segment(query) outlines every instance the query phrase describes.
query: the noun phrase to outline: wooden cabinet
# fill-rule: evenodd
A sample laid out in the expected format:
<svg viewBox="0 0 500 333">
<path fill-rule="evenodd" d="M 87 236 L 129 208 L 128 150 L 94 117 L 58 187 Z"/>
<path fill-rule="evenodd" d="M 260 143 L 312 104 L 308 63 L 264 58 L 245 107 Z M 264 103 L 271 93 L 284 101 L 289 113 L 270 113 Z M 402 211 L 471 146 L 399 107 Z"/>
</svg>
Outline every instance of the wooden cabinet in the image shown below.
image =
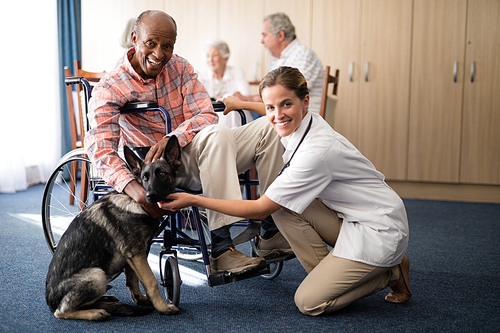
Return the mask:
<svg viewBox="0 0 500 333">
<path fill-rule="evenodd" d="M 407 169 L 408 111 L 410 80 L 411 32 L 412 6 L 412 0 L 363 0 L 362 14 L 361 51 L 360 65 L 364 68 L 360 79 L 359 108 L 359 141 L 358 148 L 388 179 L 401 180 L 406 179 Z"/>
<path fill-rule="evenodd" d="M 468 8 L 466 54 L 466 73 L 464 81 L 464 97 L 462 131 L 461 163 L 460 168 L 460 183 L 493 184 L 500 185 L 500 18 L 500 0 L 470 0 Z"/>
<path fill-rule="evenodd" d="M 313 46 L 325 63 L 341 70 L 341 81 L 339 85 L 339 103 L 336 110 L 335 127 L 358 147 L 363 154 L 389 179 L 404 180 L 407 173 L 408 111 L 409 96 L 412 4 L 411 0 L 364 0 L 360 1 L 313 1 Z M 316 40 L 314 36 L 328 36 Z"/>
<path fill-rule="evenodd" d="M 493 0 L 450 0 L 446 1 L 424 0 L 415 0 L 414 14 L 409 144 L 408 180 L 414 181 L 489 184 L 500 184 L 500 59 L 498 55 L 500 51 L 500 25 L 497 20 L 500 15 L 500 2 Z"/>
<path fill-rule="evenodd" d="M 464 47 L 466 28 L 467 0 L 417 0 L 414 4 L 413 34 L 409 136 L 408 181 L 459 182 L 460 151 L 464 70 L 465 64 Z"/>
<path fill-rule="evenodd" d="M 321 0 L 314 0 L 312 7 L 312 48 L 318 55 L 324 65 L 328 65 L 335 69 L 340 69 L 338 96 L 338 103 L 335 111 L 334 128 L 357 147 L 358 143 L 359 107 L 359 85 L 361 69 L 359 55 L 360 48 L 361 16 L 361 0 L 352 0 L 348 1 L 340 0 L 325 1 Z"/>
</svg>

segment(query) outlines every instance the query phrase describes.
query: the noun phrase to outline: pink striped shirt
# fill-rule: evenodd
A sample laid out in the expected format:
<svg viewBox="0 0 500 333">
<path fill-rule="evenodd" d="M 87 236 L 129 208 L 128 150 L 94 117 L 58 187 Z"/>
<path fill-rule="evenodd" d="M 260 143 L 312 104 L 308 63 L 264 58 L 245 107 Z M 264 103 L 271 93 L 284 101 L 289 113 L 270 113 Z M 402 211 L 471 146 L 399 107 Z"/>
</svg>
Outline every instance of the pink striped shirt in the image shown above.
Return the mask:
<svg viewBox="0 0 500 333">
<path fill-rule="evenodd" d="M 135 178 L 128 169 L 126 164 L 118 155 L 118 148 L 125 146 L 140 147 L 153 146 L 167 134 L 164 116 L 161 112 L 151 112 L 136 114 L 121 115 L 119 110 L 126 102 L 143 101 L 157 101 L 158 105 L 164 107 L 170 115 L 172 131 L 168 134 L 177 136 L 181 147 L 188 145 L 199 130 L 218 122 L 218 117 L 214 111 L 209 97 L 190 64 L 184 59 L 174 54 L 162 71 L 155 79 L 145 80 L 135 72 L 129 60 L 136 50 L 132 49 L 128 51 L 128 59 L 120 66 L 105 76 L 92 91 L 92 97 L 90 101 L 88 118 L 91 130 L 86 134 L 84 145 L 91 160 L 107 184 L 122 192 L 125 186 Z"/>
</svg>

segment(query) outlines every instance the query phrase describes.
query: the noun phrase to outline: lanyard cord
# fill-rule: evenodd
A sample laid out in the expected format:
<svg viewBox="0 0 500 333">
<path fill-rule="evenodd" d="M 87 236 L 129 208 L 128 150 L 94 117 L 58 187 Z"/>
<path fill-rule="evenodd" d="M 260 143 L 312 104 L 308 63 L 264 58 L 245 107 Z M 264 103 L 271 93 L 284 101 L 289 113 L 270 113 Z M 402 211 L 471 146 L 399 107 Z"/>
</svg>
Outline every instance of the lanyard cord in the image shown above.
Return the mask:
<svg viewBox="0 0 500 333">
<path fill-rule="evenodd" d="M 288 167 L 289 167 L 291 161 L 297 151 L 299 147 L 302 143 L 309 131 L 311 127 L 312 123 L 312 115 L 308 125 L 308 126 L 302 137 L 292 155 L 288 161 L 279 172 L 278 176 L 281 175 L 284 170 Z"/>
</svg>

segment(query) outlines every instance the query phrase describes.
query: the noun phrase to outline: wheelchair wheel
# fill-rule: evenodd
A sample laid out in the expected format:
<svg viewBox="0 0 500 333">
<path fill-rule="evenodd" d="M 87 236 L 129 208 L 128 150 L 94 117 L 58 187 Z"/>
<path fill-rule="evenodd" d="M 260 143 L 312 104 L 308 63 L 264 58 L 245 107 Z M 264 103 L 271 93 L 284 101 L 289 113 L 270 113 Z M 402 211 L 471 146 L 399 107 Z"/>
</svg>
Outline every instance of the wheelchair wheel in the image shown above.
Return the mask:
<svg viewBox="0 0 500 333">
<path fill-rule="evenodd" d="M 161 284 L 163 285 L 167 302 L 174 304 L 176 306 L 178 306 L 180 301 L 180 287 L 182 282 L 180 278 L 179 268 L 178 263 L 175 257 L 169 256 L 165 263 L 164 270 L 164 274 L 162 275 L 162 279 Z"/>
<path fill-rule="evenodd" d="M 96 186 L 103 183 L 97 180 L 96 182 L 89 159 L 86 157 L 84 149 L 76 149 L 63 157 L 58 164 L 47 181 L 44 191 L 42 201 L 42 223 L 45 236 L 48 245 L 51 251 L 54 252 L 61 237 L 77 214 L 85 207 L 92 203 L 95 199 Z M 83 184 L 81 180 L 82 175 L 84 179 Z"/>
<path fill-rule="evenodd" d="M 279 261 L 275 262 L 268 262 L 270 272 L 267 274 L 262 274 L 261 276 L 266 279 L 270 280 L 276 278 L 281 272 L 283 268 L 283 261 Z M 252 251 L 251 251 L 253 256 L 258 256 L 257 253 L 257 248 L 256 244 L 257 240 L 257 236 L 256 238 L 250 240 L 251 247 Z"/>
<path fill-rule="evenodd" d="M 178 227 L 181 231 L 183 233 L 188 236 L 192 239 L 199 240 L 199 235 L 197 229 L 196 218 L 195 213 L 191 207 L 187 208 L 181 209 L 178 213 L 178 221 L 179 225 Z M 177 257 L 182 260 L 195 261 L 202 259 L 202 254 L 199 248 L 191 247 L 178 246 L 177 251 Z M 210 248 L 211 237 L 207 219 L 206 215 L 206 211 L 200 209 L 199 215 L 204 237 L 208 248 Z"/>
</svg>

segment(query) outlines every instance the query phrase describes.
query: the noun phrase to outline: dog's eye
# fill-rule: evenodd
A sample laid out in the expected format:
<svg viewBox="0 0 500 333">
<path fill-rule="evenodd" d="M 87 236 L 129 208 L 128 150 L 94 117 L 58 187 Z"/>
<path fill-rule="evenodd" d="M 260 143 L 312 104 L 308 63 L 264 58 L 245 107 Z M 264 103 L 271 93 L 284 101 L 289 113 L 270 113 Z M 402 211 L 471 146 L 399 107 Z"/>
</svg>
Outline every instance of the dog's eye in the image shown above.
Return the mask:
<svg viewBox="0 0 500 333">
<path fill-rule="evenodd" d="M 161 177 L 165 177 L 166 173 L 164 172 L 160 172 L 159 175 Z"/>
</svg>

